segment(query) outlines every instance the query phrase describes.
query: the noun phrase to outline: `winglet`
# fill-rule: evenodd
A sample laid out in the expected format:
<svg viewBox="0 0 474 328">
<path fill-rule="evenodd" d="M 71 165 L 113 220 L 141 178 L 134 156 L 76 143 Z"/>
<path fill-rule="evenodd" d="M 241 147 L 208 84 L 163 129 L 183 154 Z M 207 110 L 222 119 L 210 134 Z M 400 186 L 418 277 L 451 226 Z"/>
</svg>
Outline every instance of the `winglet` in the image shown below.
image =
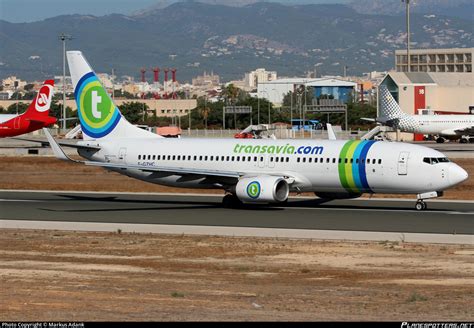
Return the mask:
<svg viewBox="0 0 474 328">
<path fill-rule="evenodd" d="M 328 140 L 337 140 L 336 134 L 335 133 L 333 129 L 331 124 L 329 123 L 326 124 L 326 125 L 328 133 Z"/>
<path fill-rule="evenodd" d="M 74 160 L 67 156 L 59 145 L 52 136 L 48 129 L 47 128 L 43 128 L 43 130 L 51 147 L 53 151 L 53 152 L 58 159 L 65 161 L 79 162 L 81 161 Z"/>
</svg>

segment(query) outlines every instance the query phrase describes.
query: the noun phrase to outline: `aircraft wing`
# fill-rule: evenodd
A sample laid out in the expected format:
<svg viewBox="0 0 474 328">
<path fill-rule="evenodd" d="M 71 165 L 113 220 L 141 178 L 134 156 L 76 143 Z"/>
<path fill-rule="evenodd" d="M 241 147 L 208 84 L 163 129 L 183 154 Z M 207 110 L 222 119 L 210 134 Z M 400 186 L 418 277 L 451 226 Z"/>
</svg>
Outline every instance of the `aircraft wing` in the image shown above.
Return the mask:
<svg viewBox="0 0 474 328">
<path fill-rule="evenodd" d="M 391 119 L 383 117 L 379 117 L 375 118 L 359 118 L 362 120 L 368 121 L 376 123 L 380 123 L 389 126 L 394 126 L 398 123 L 398 119 Z"/>
<path fill-rule="evenodd" d="M 66 142 L 62 142 L 54 141 L 57 143 L 62 146 L 67 147 L 79 149 L 94 150 L 99 150 L 102 148 L 98 146 L 86 145 L 74 144 Z M 50 144 L 49 140 L 43 140 L 14 137 L 10 138 L 12 139 L 37 143 L 41 143 L 42 146 L 46 146 L 50 145 Z M 42 129 L 45 130 L 45 128 Z"/>
<path fill-rule="evenodd" d="M 247 172 L 245 173 L 235 171 L 213 170 L 191 169 L 187 168 L 173 167 L 172 168 L 168 167 L 153 166 L 149 167 L 138 165 L 123 164 L 119 164 L 99 162 L 85 161 L 84 164 L 90 166 L 96 166 L 108 168 L 127 169 L 133 169 L 140 170 L 144 172 L 161 172 L 179 175 L 190 175 L 211 176 L 215 177 L 236 178 L 249 174 Z"/>
<path fill-rule="evenodd" d="M 453 130 L 458 134 L 461 135 L 474 135 L 474 126 L 469 126 L 471 127 L 467 127 L 460 129 Z"/>
<path fill-rule="evenodd" d="M 52 149 L 56 157 L 61 160 L 81 163 L 90 166 L 119 169 L 133 169 L 145 172 L 167 173 L 175 175 L 190 175 L 214 178 L 232 179 L 237 180 L 243 176 L 259 175 L 259 172 L 244 172 L 220 170 L 212 170 L 189 168 L 177 167 L 149 166 L 130 164 L 124 164 L 100 162 L 88 161 L 80 161 L 72 159 L 64 153 L 64 152 L 45 127 L 44 130 Z M 289 183 L 292 183 L 296 180 L 292 177 L 290 177 L 286 174 L 281 174 L 282 177 L 288 179 Z"/>
</svg>

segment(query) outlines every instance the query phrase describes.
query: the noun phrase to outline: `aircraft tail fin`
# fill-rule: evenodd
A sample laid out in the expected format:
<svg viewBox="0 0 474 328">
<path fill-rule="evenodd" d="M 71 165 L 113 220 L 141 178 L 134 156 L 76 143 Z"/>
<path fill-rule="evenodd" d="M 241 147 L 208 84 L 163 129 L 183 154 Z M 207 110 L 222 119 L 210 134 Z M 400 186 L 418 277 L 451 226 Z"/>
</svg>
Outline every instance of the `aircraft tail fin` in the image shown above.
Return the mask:
<svg viewBox="0 0 474 328">
<path fill-rule="evenodd" d="M 398 119 L 407 115 L 401 109 L 399 105 L 394 98 L 388 89 L 385 85 L 379 85 L 379 101 L 380 115 L 385 118 L 392 119 Z"/>
<path fill-rule="evenodd" d="M 46 80 L 38 92 L 35 98 L 31 103 L 24 114 L 23 114 L 26 119 L 37 121 L 47 121 L 53 123 L 57 121 L 49 116 L 49 112 L 52 100 L 54 85 L 54 80 Z"/>
<path fill-rule="evenodd" d="M 74 93 L 78 111 L 78 115 L 84 140 L 107 140 L 119 138 L 161 138 L 156 134 L 152 133 L 135 126 L 130 123 L 123 117 L 118 108 L 114 103 L 87 61 L 80 51 L 68 51 L 67 56 L 68 64 L 74 89 Z"/>
</svg>

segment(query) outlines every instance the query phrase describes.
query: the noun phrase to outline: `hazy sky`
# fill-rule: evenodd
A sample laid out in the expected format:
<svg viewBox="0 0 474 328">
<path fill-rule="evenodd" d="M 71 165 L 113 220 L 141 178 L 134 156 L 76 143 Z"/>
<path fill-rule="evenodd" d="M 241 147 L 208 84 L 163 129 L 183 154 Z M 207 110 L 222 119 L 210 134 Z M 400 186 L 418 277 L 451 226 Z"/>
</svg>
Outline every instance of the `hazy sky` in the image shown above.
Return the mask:
<svg viewBox="0 0 474 328">
<path fill-rule="evenodd" d="M 160 0 L 0 0 L 0 19 L 12 22 L 30 22 L 65 14 L 92 14 L 96 16 L 100 16 L 115 13 L 128 14 L 155 4 Z M 348 0 L 275 0 L 281 2 L 294 2 L 335 3 L 348 2 Z"/>
</svg>

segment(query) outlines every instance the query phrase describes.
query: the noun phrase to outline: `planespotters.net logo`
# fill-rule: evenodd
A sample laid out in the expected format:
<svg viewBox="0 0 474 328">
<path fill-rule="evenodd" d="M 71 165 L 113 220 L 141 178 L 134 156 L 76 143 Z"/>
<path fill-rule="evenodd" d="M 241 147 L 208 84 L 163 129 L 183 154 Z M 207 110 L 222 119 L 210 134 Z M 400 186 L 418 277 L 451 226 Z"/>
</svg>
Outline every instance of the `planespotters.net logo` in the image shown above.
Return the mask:
<svg viewBox="0 0 474 328">
<path fill-rule="evenodd" d="M 259 197 L 261 192 L 261 187 L 259 182 L 255 181 L 252 182 L 247 185 L 247 193 L 250 198 L 255 199 Z"/>
</svg>

